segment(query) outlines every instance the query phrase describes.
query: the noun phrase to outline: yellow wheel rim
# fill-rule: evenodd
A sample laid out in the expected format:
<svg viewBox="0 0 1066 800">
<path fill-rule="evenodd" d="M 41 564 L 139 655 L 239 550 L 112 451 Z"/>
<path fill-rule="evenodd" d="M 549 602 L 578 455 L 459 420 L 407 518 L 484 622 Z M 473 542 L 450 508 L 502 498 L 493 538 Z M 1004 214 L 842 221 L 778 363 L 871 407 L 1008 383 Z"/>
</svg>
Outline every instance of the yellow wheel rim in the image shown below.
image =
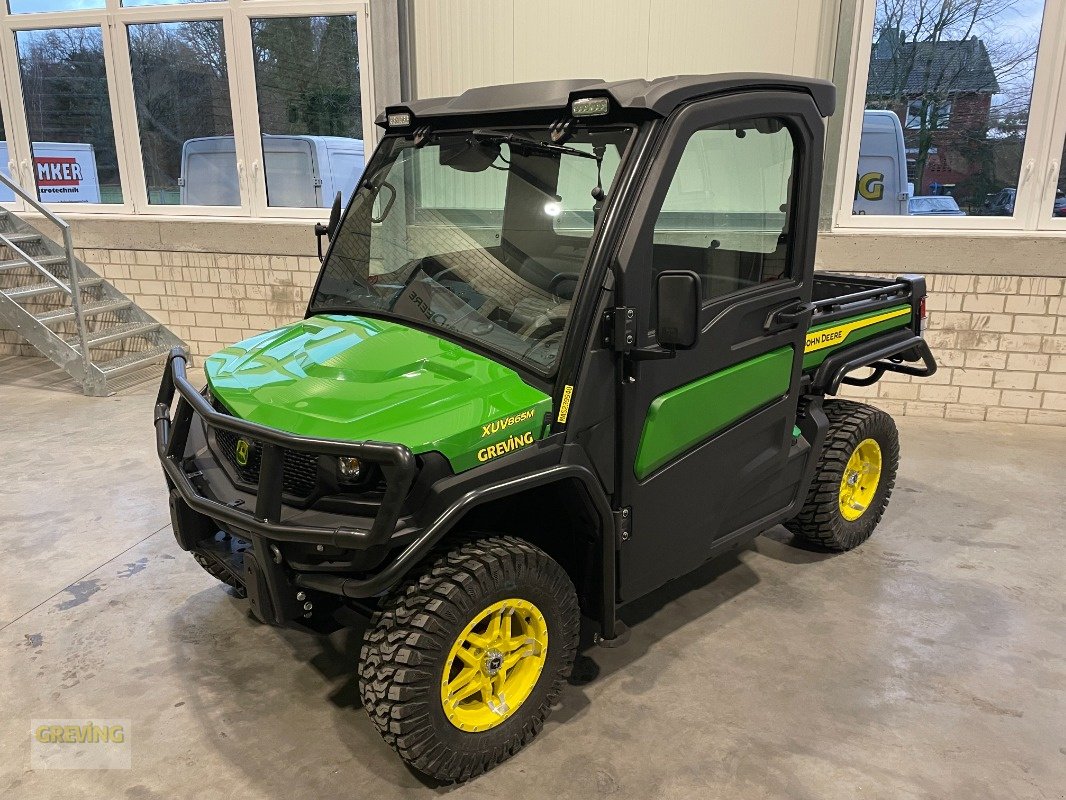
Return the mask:
<svg viewBox="0 0 1066 800">
<path fill-rule="evenodd" d="M 841 481 L 839 493 L 839 508 L 842 515 L 847 521 L 855 521 L 863 515 L 872 502 L 879 484 L 882 468 L 881 448 L 874 439 L 866 438 L 858 444 L 848 461 Z"/>
<path fill-rule="evenodd" d="M 533 603 L 512 597 L 493 604 L 477 614 L 456 639 L 445 661 L 441 682 L 441 701 L 446 716 L 455 727 L 468 732 L 484 731 L 499 725 L 511 716 L 532 693 L 545 664 L 548 644 L 547 626 L 543 615 Z"/>
</svg>

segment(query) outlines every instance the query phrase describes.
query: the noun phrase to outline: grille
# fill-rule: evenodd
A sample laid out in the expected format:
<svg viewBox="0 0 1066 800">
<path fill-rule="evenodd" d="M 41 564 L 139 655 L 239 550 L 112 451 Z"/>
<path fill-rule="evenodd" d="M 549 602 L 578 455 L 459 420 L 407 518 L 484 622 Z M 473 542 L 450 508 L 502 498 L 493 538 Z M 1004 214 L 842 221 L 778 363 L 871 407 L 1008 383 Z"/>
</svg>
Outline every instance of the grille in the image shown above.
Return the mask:
<svg viewBox="0 0 1066 800">
<path fill-rule="evenodd" d="M 308 497 L 314 492 L 318 481 L 318 460 L 316 455 L 283 449 L 284 474 L 283 479 L 283 492 L 296 497 Z M 258 485 L 262 453 L 259 443 L 252 441 L 246 466 L 238 464 L 236 458 L 236 450 L 238 435 L 228 430 L 216 429 L 215 436 L 218 448 L 237 473 L 241 481 L 253 485 Z"/>
</svg>

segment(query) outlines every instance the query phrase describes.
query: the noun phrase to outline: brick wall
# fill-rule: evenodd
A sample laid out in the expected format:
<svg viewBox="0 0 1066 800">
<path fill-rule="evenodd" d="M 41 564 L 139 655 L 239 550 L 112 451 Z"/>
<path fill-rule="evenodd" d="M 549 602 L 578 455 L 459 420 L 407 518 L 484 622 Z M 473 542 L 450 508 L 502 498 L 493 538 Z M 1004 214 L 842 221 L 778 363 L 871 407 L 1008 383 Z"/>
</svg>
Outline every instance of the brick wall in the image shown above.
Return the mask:
<svg viewBox="0 0 1066 800">
<path fill-rule="evenodd" d="M 1063 278 L 993 276 L 931 275 L 929 279 L 929 328 L 926 336 L 940 365 L 937 374 L 926 379 L 890 374 L 872 387 L 846 387 L 846 396 L 866 399 L 892 413 L 958 419 L 1066 425 L 1066 301 Z"/>
</svg>

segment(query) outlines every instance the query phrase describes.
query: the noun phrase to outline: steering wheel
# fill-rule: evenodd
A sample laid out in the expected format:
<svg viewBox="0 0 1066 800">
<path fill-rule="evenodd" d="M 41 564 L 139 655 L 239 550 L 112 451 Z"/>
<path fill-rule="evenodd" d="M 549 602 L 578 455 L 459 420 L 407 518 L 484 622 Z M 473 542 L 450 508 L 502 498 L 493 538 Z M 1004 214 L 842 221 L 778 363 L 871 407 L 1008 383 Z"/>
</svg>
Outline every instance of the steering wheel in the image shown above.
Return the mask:
<svg viewBox="0 0 1066 800">
<path fill-rule="evenodd" d="M 456 267 L 446 267 L 430 276 L 434 281 L 440 282 L 444 280 L 445 276 L 454 273 L 454 279 L 466 284 L 468 282 L 458 275 Z"/>
</svg>

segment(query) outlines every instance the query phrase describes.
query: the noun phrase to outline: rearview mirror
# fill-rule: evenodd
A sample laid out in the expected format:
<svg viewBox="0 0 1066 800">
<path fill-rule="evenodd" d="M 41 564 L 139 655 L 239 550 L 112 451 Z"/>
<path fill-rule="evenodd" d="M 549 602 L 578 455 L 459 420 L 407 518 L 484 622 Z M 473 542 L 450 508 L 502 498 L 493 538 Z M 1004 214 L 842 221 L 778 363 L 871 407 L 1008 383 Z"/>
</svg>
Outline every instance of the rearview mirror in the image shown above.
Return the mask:
<svg viewBox="0 0 1066 800">
<path fill-rule="evenodd" d="M 702 300 L 700 277 L 695 272 L 678 270 L 659 273 L 657 281 L 657 309 L 656 336 L 659 346 L 670 349 L 689 349 L 695 345 L 700 334 L 699 316 Z"/>
<path fill-rule="evenodd" d="M 442 141 L 439 146 L 438 159 L 441 166 L 447 166 L 463 172 L 477 173 L 487 170 L 497 159 L 501 153 L 501 147 L 499 143 L 493 142 L 483 142 L 472 139 Z"/>
</svg>

